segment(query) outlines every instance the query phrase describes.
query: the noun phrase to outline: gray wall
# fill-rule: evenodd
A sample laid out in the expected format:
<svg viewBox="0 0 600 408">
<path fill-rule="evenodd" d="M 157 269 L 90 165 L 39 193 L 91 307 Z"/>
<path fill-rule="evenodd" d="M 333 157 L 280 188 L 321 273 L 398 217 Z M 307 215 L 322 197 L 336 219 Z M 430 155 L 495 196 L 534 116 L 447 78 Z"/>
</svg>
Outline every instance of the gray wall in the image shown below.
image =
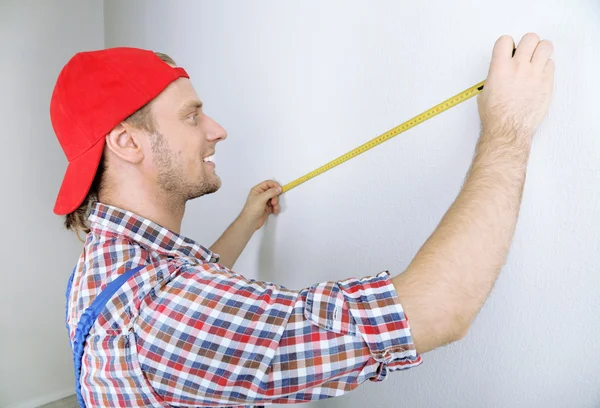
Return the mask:
<svg viewBox="0 0 600 408">
<path fill-rule="evenodd" d="M 600 127 L 597 97 L 600 91 L 600 4 L 596 0 L 562 1 L 558 0 L 452 1 L 331 1 L 325 2 L 141 1 L 105 1 L 106 46 L 127 45 L 146 47 L 171 54 L 189 73 L 208 111 L 229 130 L 229 138 L 217 147 L 217 171 L 225 181 L 221 192 L 189 204 L 183 232 L 208 244 L 235 218 L 251 185 L 272 176 L 285 184 L 485 78 L 493 42 L 505 32 L 518 40 L 528 31 L 536 31 L 555 43 L 556 90 L 549 116 L 538 134 L 533 147 L 521 215 L 509 259 L 494 290 L 466 340 L 424 355 L 424 365 L 392 376 L 383 384 L 365 384 L 349 395 L 313 404 L 334 407 L 600 407 L 600 235 Z M 480 126 L 474 99 L 284 194 L 285 211 L 252 240 L 235 269 L 242 274 L 299 288 L 321 280 L 373 274 L 384 268 L 400 273 L 435 227 L 458 192 L 471 159 Z"/>
<path fill-rule="evenodd" d="M 0 338 L 0 407 L 16 406 L 31 407 L 74 393 L 72 360 L 64 320 L 66 283 L 81 249 L 81 244 L 69 233 L 62 228 L 62 219 L 52 213 L 55 198 L 67 163 L 52 130 L 49 115 L 49 102 L 53 86 L 60 69 L 76 51 L 103 47 L 103 9 L 101 1 L 1 0 L 0 5 L 0 37 L 2 41 L 0 64 L 0 121 L 2 128 L 0 158 L 2 197 L 0 211 L 4 220 L 2 224 L 2 284 L 0 288 L 1 333 Z"/>
<path fill-rule="evenodd" d="M 305 1 L 301 2 L 105 1 L 105 46 L 132 45 L 168 52 L 187 69 L 209 112 L 229 130 L 229 139 L 218 147 L 217 168 L 225 183 L 219 193 L 190 203 L 183 232 L 209 245 L 236 216 L 251 186 L 268 177 L 288 182 L 486 77 L 492 43 L 504 32 L 518 38 L 531 29 L 555 41 L 556 91 L 551 111 L 534 144 L 520 220 L 511 254 L 493 293 L 466 340 L 425 355 L 423 366 L 391 376 L 383 384 L 364 384 L 353 393 L 313 406 L 500 407 L 596 407 L 600 405 L 600 276 L 598 272 L 600 211 L 600 127 L 598 123 L 600 4 L 594 0 L 565 3 L 559 0 L 422 2 Z M 0 406 L 31 406 L 72 393 L 72 368 L 63 320 L 65 283 L 81 247 L 51 210 L 66 162 L 49 126 L 48 104 L 52 86 L 62 64 L 76 51 L 103 47 L 102 2 L 3 1 L 0 5 L 0 38 L 4 39 L 0 64 L 2 132 L 2 212 L 5 216 L 3 246 L 4 279 L 0 299 L 2 313 Z M 475 100 L 470 101 L 283 195 L 284 212 L 253 238 L 235 269 L 242 274 L 299 288 L 321 280 L 373 274 L 384 268 L 399 274 L 434 228 L 457 193 L 470 161 L 479 128 Z"/>
</svg>

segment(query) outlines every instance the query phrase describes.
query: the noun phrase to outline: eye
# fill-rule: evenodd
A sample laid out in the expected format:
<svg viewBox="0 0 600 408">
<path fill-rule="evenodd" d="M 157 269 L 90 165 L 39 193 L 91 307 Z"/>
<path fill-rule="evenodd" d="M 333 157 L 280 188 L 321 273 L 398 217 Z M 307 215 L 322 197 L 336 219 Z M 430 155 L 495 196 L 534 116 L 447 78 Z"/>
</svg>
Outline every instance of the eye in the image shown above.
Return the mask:
<svg viewBox="0 0 600 408">
<path fill-rule="evenodd" d="M 198 113 L 195 113 L 187 117 L 187 120 L 191 122 L 192 124 L 196 124 L 197 123 L 197 119 Z"/>
</svg>

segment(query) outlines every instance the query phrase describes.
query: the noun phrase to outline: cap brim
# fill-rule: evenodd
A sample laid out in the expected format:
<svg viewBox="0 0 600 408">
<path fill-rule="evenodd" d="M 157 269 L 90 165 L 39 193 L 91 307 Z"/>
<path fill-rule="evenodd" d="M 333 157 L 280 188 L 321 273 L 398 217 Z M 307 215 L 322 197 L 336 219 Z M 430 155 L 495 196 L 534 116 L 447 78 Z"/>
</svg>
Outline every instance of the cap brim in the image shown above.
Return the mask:
<svg viewBox="0 0 600 408">
<path fill-rule="evenodd" d="M 105 139 L 101 138 L 98 142 L 87 151 L 68 165 L 54 207 L 54 213 L 58 215 L 65 215 L 72 212 L 77 209 L 84 200 L 88 192 L 95 177 L 96 172 L 101 159 L 104 147 Z"/>
</svg>

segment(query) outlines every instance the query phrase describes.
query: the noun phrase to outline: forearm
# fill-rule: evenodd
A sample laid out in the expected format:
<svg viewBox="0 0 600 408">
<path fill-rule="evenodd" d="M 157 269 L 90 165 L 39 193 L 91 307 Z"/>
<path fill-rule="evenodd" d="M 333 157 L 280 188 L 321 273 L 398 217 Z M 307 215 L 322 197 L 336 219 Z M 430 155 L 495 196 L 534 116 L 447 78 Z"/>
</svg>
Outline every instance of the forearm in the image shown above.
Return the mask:
<svg viewBox="0 0 600 408">
<path fill-rule="evenodd" d="M 242 217 L 238 217 L 226 230 L 210 248 L 210 250 L 220 255 L 220 259 L 219 263 L 224 266 L 231 269 L 237 260 L 255 231 L 255 226 L 245 221 Z"/>
<path fill-rule="evenodd" d="M 477 145 L 475 156 L 460 193 L 443 218 L 434 232 L 421 248 L 405 272 L 393 279 L 404 308 L 410 320 L 418 351 L 423 352 L 463 336 L 485 301 L 506 259 L 518 217 L 530 148 L 530 139 L 511 131 L 497 129 L 484 132 Z"/>
</svg>

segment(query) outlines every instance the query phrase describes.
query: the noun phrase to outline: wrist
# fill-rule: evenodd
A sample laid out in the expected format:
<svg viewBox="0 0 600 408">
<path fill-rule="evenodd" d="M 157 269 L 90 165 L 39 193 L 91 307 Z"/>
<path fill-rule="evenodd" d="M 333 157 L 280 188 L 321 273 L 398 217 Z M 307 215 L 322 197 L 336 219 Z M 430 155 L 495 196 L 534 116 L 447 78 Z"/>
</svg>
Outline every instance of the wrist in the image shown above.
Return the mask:
<svg viewBox="0 0 600 408">
<path fill-rule="evenodd" d="M 535 132 L 535 129 L 528 127 L 517 121 L 513 121 L 513 124 L 509 121 L 496 120 L 492 121 L 488 121 L 482 122 L 482 129 L 481 138 L 484 139 L 497 140 L 505 142 L 520 143 L 531 143 Z"/>
<path fill-rule="evenodd" d="M 252 235 L 256 230 L 256 224 L 252 216 L 248 214 L 243 210 L 234 221 L 234 223 L 242 233 L 244 233 Z"/>
<path fill-rule="evenodd" d="M 498 160 L 502 158 L 508 158 L 506 159 L 528 157 L 530 152 L 533 139 L 533 133 L 525 129 L 513 127 L 498 128 L 490 127 L 483 127 L 481 134 L 476 147 L 476 156 L 490 156 L 493 160 Z"/>
</svg>

